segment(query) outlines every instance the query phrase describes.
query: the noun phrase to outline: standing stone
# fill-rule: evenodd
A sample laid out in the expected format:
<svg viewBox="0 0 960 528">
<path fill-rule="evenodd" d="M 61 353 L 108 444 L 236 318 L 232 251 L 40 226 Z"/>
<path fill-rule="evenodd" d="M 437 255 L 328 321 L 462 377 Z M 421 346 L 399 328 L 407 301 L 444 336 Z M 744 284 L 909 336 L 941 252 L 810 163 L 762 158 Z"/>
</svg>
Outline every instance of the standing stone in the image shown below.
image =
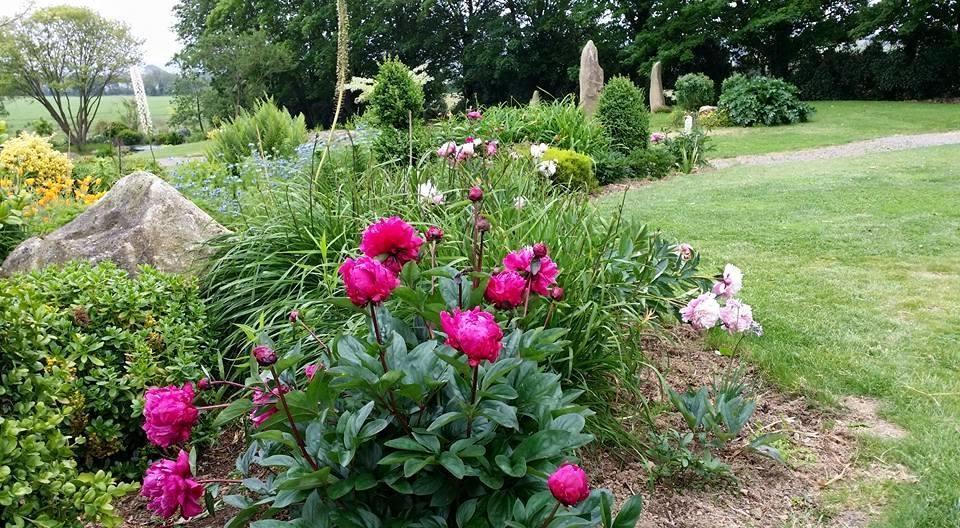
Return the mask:
<svg viewBox="0 0 960 528">
<path fill-rule="evenodd" d="M 538 89 L 535 89 L 529 102 L 529 106 L 534 107 L 539 106 L 540 102 L 540 93 Z"/>
<path fill-rule="evenodd" d="M 205 242 L 228 231 L 169 184 L 148 172 L 136 172 L 121 179 L 99 200 L 72 221 L 46 236 L 27 239 L 11 252 L 0 268 L 0 276 L 36 269 L 52 264 L 61 264 L 73 260 L 101 261 L 110 260 L 129 272 L 136 273 L 138 264 L 147 264 L 161 271 L 178 273 L 192 271 L 212 252 Z"/>
<path fill-rule="evenodd" d="M 662 66 L 659 60 L 652 67 L 650 78 L 649 103 L 651 112 L 660 112 L 670 110 L 666 103 L 662 83 Z"/>
<path fill-rule="evenodd" d="M 592 115 L 596 110 L 600 93 L 603 87 L 604 79 L 604 74 L 598 59 L 598 52 L 596 47 L 591 39 L 585 46 L 582 51 L 580 61 L 579 81 L 580 93 L 580 104 L 586 115 Z"/>
</svg>

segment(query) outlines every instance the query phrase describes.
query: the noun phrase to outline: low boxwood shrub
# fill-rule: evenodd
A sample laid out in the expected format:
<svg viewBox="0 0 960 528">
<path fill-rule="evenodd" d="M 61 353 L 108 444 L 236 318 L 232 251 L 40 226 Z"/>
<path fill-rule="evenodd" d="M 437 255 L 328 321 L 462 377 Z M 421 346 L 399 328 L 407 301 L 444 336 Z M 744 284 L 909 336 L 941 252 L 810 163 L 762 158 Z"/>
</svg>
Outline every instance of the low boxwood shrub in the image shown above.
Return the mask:
<svg viewBox="0 0 960 528">
<path fill-rule="evenodd" d="M 689 73 L 679 77 L 675 83 L 674 94 L 678 107 L 684 110 L 694 112 L 698 111 L 700 107 L 707 105 L 712 105 L 716 100 L 715 86 L 714 81 L 704 74 L 700 73 Z"/>
<path fill-rule="evenodd" d="M 458 263 L 480 261 L 483 241 L 465 247 L 445 239 L 441 231 L 456 228 L 444 224 L 426 230 L 430 240 L 398 217 L 377 220 L 361 236 L 362 256 L 345 258 L 339 268 L 346 296 L 326 301 L 364 315 L 365 325 L 347 327 L 315 353 L 305 354 L 303 343 L 316 340 L 298 312 L 290 316 L 298 333 L 306 334 L 302 343 L 281 350 L 262 329 L 246 327 L 248 384 L 218 416 L 217 422 L 250 421 L 255 432 L 248 450 L 235 461 L 243 491 L 223 498 L 238 510 L 229 526 L 268 526 L 270 518 L 286 524 L 345 528 L 365 526 L 498 528 L 505 526 L 635 526 L 642 510 L 640 497 L 632 497 L 614 517 L 612 494 L 606 490 L 590 490 L 587 474 L 575 464 L 576 451 L 594 439 L 583 431 L 590 411 L 576 401 L 581 391 L 564 391 L 559 376 L 538 364 L 546 357 L 568 351 L 567 327 L 545 328 L 540 317 L 518 324 L 535 307 L 549 314 L 564 297 L 556 282 L 561 273 L 542 242 L 508 250 L 493 247 L 501 272 L 475 266 L 467 277 Z M 176 458 L 158 462 L 148 470 L 142 493 L 173 507 L 150 506 L 164 517 L 191 516 L 201 513 L 206 481 L 193 477 L 185 450 Z M 182 409 L 182 416 L 193 416 L 189 395 L 171 391 L 154 404 Z M 158 414 L 145 427 L 164 429 L 184 423 L 178 415 Z M 453 243 L 452 258 L 436 258 L 436 248 Z M 483 231 L 481 214 L 473 214 L 474 233 Z M 432 256 L 418 260 L 418 249 L 430 244 Z M 156 478 L 174 471 L 184 480 Z"/>
<path fill-rule="evenodd" d="M 668 175 L 676 165 L 676 161 L 671 150 L 663 146 L 650 146 L 649 148 L 635 150 L 626 155 L 619 152 L 613 151 L 595 158 L 597 176 L 600 183 L 605 185 L 619 181 L 637 179 L 660 179 Z"/>
<path fill-rule="evenodd" d="M 75 455 L 84 467 L 101 467 L 111 462 L 123 463 L 144 443 L 138 401 L 145 386 L 173 383 L 200 377 L 202 366 L 216 364 L 209 347 L 206 311 L 192 279 L 164 274 L 144 266 L 135 278 L 107 261 L 98 265 L 75 263 L 11 277 L 0 282 L 0 338 L 4 352 L 0 357 L 0 372 L 16 375 L 3 377 L 0 393 L 19 401 L 29 401 L 18 391 L 26 390 L 34 401 L 48 401 L 63 416 L 62 430 L 76 440 Z M 43 380 L 48 373 L 61 371 L 70 375 L 56 382 L 56 392 L 48 397 L 36 396 L 52 384 L 45 382 L 39 388 L 23 380 Z"/>
<path fill-rule="evenodd" d="M 590 192 L 595 191 L 599 186 L 594 170 L 593 161 L 589 156 L 571 150 L 551 148 L 546 151 L 541 162 L 541 172 L 545 172 L 557 183 L 569 189 Z"/>
<path fill-rule="evenodd" d="M 610 141 L 610 148 L 627 155 L 634 150 L 646 148 L 648 139 L 649 118 L 644 99 L 644 91 L 636 86 L 629 78 L 618 76 L 608 80 L 601 93 L 597 111 L 597 118 L 602 125 Z"/>
<path fill-rule="evenodd" d="M 759 76 L 746 76 L 742 74 L 735 74 L 723 81 L 719 107 L 726 112 L 733 123 L 739 126 L 765 125 L 769 126 L 805 122 L 814 109 L 799 99 L 799 92 L 796 86 L 778 78 Z"/>
<path fill-rule="evenodd" d="M 305 120 L 302 114 L 294 117 L 284 108 L 278 107 L 272 99 L 268 98 L 257 103 L 253 111 L 242 110 L 238 116 L 223 125 L 211 135 L 213 143 L 207 157 L 229 164 L 236 164 L 256 151 L 261 157 L 280 158 L 291 158 L 298 147 L 307 140 Z"/>
</svg>

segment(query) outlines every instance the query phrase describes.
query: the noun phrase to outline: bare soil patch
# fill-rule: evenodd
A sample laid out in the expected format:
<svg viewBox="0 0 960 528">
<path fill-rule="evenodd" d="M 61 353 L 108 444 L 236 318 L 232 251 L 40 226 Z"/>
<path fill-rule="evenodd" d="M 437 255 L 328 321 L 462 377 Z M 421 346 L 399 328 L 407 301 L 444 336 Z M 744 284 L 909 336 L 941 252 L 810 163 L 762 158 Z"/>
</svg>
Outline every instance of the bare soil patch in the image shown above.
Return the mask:
<svg viewBox="0 0 960 528">
<path fill-rule="evenodd" d="M 840 402 L 849 411 L 840 424 L 855 433 L 859 432 L 886 439 L 901 439 L 906 437 L 908 433 L 902 428 L 880 418 L 878 412 L 880 403 L 876 400 L 857 396 L 848 396 Z"/>
</svg>

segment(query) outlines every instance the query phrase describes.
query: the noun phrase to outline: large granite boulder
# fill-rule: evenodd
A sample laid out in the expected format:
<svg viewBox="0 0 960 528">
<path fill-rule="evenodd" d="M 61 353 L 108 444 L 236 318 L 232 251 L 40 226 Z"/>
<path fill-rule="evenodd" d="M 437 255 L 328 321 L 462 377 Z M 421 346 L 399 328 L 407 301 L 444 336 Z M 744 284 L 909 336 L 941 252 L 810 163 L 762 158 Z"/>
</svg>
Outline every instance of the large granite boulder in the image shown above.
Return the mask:
<svg viewBox="0 0 960 528">
<path fill-rule="evenodd" d="M 669 108 L 666 103 L 665 96 L 662 84 L 662 66 L 660 61 L 656 61 L 651 69 L 650 82 L 649 99 L 650 111 L 655 113 L 669 111 Z"/>
<path fill-rule="evenodd" d="M 29 238 L 13 250 L 0 268 L 0 275 L 7 275 L 73 260 L 112 261 L 134 274 L 138 265 L 148 264 L 162 271 L 178 273 L 191 271 L 210 252 L 202 243 L 228 231 L 165 181 L 147 172 L 137 172 L 120 179 L 99 201 L 69 223 L 46 236 Z"/>
<path fill-rule="evenodd" d="M 592 115 L 596 110 L 599 100 L 600 93 L 603 87 L 604 81 L 604 73 L 599 62 L 597 48 L 591 39 L 584 47 L 581 54 L 579 76 L 580 100 L 580 105 L 583 109 L 586 115 Z"/>
</svg>

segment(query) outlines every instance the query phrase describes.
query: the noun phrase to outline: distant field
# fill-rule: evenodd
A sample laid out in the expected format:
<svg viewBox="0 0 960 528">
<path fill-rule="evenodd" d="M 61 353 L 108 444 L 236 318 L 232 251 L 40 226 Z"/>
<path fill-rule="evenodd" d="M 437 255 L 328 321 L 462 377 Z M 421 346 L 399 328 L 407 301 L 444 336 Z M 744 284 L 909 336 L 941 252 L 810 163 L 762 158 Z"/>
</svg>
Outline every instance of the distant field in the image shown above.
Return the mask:
<svg viewBox="0 0 960 528">
<path fill-rule="evenodd" d="M 42 118 L 52 121 L 46 109 L 34 100 L 24 97 L 19 97 L 5 100 L 4 105 L 9 114 L 0 119 L 6 121 L 8 130 L 15 131 L 27 127 L 30 122 Z M 155 127 L 163 126 L 169 119 L 172 113 L 171 96 L 153 96 L 147 98 L 150 107 L 151 115 Z M 103 96 L 95 121 L 104 120 L 108 121 L 117 119 L 121 113 L 122 106 L 121 102 L 125 99 L 132 99 L 132 96 L 113 95 L 111 96 Z M 76 98 L 70 98 L 75 102 Z"/>
</svg>

